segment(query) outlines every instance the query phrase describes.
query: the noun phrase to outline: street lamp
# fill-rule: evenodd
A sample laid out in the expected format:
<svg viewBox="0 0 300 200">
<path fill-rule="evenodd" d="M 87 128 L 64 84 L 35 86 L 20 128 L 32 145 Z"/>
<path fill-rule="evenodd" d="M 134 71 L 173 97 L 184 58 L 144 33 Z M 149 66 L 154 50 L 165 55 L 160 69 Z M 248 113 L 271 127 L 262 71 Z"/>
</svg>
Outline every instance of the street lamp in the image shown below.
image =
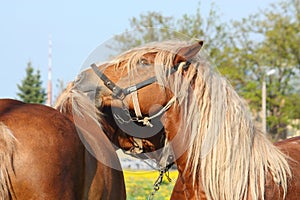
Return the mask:
<svg viewBox="0 0 300 200">
<path fill-rule="evenodd" d="M 267 134 L 267 130 L 266 115 L 266 85 L 265 76 L 269 76 L 275 73 L 277 71 L 274 69 L 270 69 L 272 70 L 267 71 L 265 75 L 263 76 L 262 87 L 262 130 L 264 134 Z"/>
</svg>

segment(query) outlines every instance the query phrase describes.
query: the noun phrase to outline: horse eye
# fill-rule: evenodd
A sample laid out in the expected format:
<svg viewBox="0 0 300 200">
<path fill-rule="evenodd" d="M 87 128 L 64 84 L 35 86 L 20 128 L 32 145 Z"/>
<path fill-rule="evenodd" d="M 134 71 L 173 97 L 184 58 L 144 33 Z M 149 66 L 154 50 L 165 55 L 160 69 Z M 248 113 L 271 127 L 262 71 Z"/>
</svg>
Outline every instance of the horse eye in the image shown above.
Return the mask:
<svg viewBox="0 0 300 200">
<path fill-rule="evenodd" d="M 142 58 L 139 62 L 139 63 L 142 67 L 146 67 L 150 65 L 151 64 L 147 61 L 149 60 L 143 59 Z"/>
</svg>

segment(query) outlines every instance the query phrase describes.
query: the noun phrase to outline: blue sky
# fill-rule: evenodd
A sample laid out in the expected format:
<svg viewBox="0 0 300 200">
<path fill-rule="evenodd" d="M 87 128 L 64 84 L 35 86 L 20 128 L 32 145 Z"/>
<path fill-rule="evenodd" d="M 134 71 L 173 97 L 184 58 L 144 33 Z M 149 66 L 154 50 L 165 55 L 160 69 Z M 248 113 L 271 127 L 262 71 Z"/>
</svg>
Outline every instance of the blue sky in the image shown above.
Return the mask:
<svg viewBox="0 0 300 200">
<path fill-rule="evenodd" d="M 191 12 L 194 14 L 199 4 L 198 0 L 181 1 L 177 0 L 162 0 L 140 1 L 136 0 L 120 1 L 112 0 L 102 1 L 54 0 L 48 1 L 28 0 L 10 1 L 2 1 L 0 9 L 0 52 L 1 66 L 0 75 L 0 98 L 16 98 L 17 86 L 25 76 L 25 71 L 28 61 L 32 62 L 33 67 L 40 70 L 45 89 L 47 81 L 48 45 L 49 34 L 51 34 L 53 45 L 53 56 L 52 75 L 54 94 L 57 90 L 58 79 L 62 79 L 66 82 L 72 81 L 80 70 L 82 64 L 92 50 L 100 44 L 113 37 L 113 35 L 121 33 L 126 29 L 130 29 L 129 23 L 129 19 L 137 16 L 148 11 L 157 11 L 166 16 L 173 16 L 179 19 L 183 14 Z M 222 0 L 215 3 L 219 10 L 223 21 L 227 22 L 232 19 L 238 20 L 251 14 L 267 7 L 271 3 L 279 1 L 277 0 L 253 0 L 249 1 L 231 0 Z M 200 12 L 206 15 L 209 9 L 211 1 L 201 1 Z"/>
</svg>

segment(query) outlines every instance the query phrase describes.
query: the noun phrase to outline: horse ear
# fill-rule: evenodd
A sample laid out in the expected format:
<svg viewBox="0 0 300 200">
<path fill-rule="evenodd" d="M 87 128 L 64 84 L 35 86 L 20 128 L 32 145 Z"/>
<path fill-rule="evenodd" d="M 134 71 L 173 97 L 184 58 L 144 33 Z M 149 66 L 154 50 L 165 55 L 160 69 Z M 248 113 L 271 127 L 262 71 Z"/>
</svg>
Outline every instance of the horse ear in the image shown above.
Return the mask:
<svg viewBox="0 0 300 200">
<path fill-rule="evenodd" d="M 191 59 L 192 58 L 198 53 L 203 45 L 203 41 L 199 41 L 191 45 L 183 47 L 178 51 L 174 59 L 174 65 L 175 65 L 181 62 L 184 62 Z"/>
</svg>

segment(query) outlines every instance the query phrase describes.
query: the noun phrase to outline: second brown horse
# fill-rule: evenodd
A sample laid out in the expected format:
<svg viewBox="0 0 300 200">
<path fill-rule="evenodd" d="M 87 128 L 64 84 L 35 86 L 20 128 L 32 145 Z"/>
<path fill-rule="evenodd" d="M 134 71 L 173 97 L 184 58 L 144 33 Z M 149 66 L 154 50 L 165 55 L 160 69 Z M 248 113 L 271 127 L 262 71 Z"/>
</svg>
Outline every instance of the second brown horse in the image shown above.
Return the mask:
<svg viewBox="0 0 300 200">
<path fill-rule="evenodd" d="M 0 199 L 47 199 L 51 200 L 64 199 L 125 199 L 126 195 L 124 183 L 123 173 L 117 169 L 114 169 L 98 161 L 85 147 L 82 142 L 82 137 L 73 122 L 72 116 L 64 116 L 56 110 L 46 106 L 35 104 L 26 104 L 19 101 L 7 99 L 2 99 L 0 102 Z M 111 145 L 108 143 L 102 146 L 102 158 L 106 163 L 113 163 L 121 168 L 116 153 Z M 103 141 L 107 140 L 106 136 L 98 130 L 97 134 L 103 134 Z"/>
</svg>

